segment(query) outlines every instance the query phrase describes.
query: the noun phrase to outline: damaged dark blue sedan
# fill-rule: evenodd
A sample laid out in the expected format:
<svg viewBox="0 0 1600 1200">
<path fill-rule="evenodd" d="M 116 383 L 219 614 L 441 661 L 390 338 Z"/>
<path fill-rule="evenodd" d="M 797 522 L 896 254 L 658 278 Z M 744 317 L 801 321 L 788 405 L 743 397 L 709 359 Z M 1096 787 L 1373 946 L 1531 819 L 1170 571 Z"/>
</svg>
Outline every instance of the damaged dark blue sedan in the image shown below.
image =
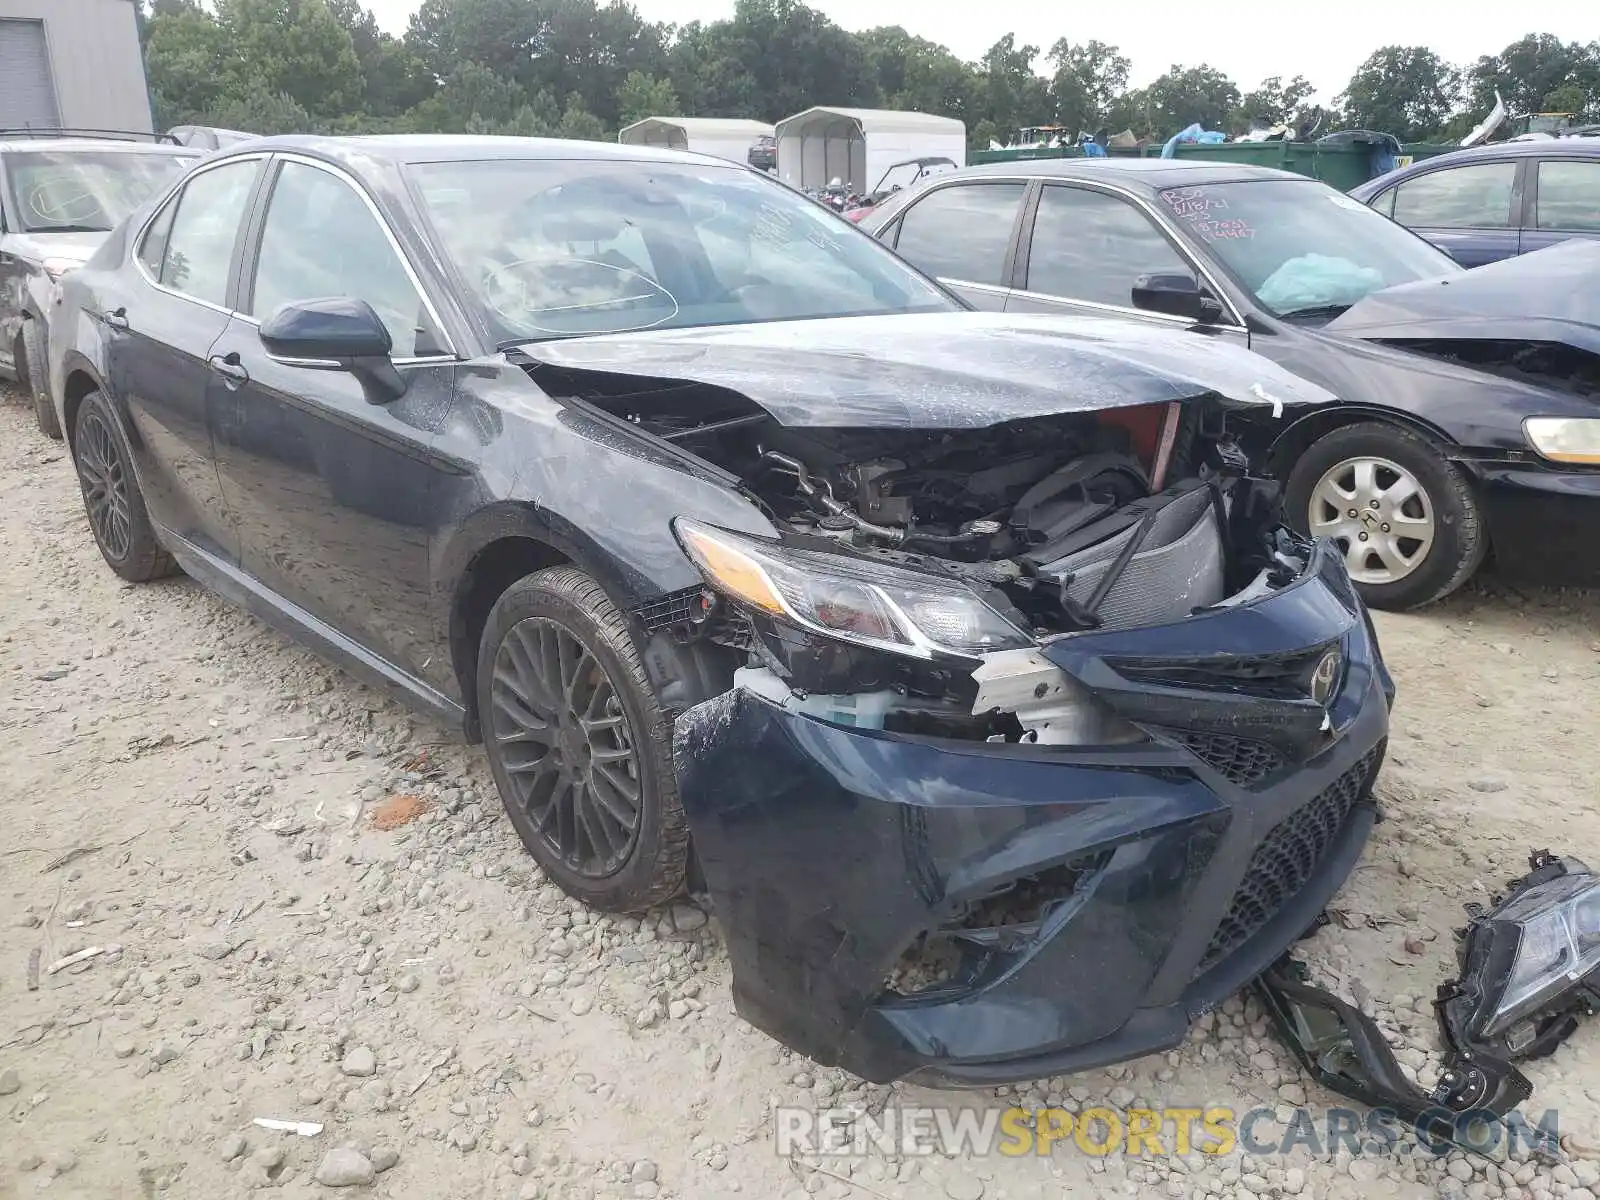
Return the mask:
<svg viewBox="0 0 1600 1200">
<path fill-rule="evenodd" d="M 1055 1074 L 1174 1046 L 1190 1020 L 1259 974 L 1308 928 L 1351 869 L 1370 830 L 1393 690 L 1339 551 L 1283 527 L 1276 492 L 1241 451 L 1284 415 L 1333 398 L 1247 351 L 1187 333 L 1104 320 L 974 313 L 860 231 L 771 180 L 732 164 L 647 149 L 507 139 L 265 139 L 211 157 L 64 281 L 51 327 L 53 392 L 103 557 L 130 581 L 183 571 L 484 744 L 511 821 L 550 879 L 598 908 L 637 911 L 688 890 L 707 897 L 729 940 L 739 1010 L 778 1039 L 872 1079 L 978 1084 Z"/>
</svg>

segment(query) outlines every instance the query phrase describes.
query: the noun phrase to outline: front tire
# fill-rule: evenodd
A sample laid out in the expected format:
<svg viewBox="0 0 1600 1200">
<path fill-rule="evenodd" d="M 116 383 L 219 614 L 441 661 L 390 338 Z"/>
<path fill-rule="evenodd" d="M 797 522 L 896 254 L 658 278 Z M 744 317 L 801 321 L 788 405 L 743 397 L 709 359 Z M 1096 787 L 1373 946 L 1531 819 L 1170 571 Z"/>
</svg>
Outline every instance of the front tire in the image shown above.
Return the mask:
<svg viewBox="0 0 1600 1200">
<path fill-rule="evenodd" d="M 476 702 L 492 772 L 513 827 L 543 870 L 568 894 L 607 912 L 635 912 L 657 905 L 683 892 L 690 839 L 671 761 L 672 723 L 660 707 L 623 616 L 592 577 L 564 566 L 525 576 L 504 593 L 491 610 L 479 647 Z"/>
<path fill-rule="evenodd" d="M 61 440 L 63 435 L 47 386 L 48 369 L 35 320 L 26 320 L 23 325 L 21 334 L 22 360 L 18 374 L 32 400 L 37 424 L 41 432 L 51 439 Z"/>
<path fill-rule="evenodd" d="M 1365 603 L 1380 609 L 1405 610 L 1432 603 L 1455 591 L 1477 570 L 1489 548 L 1476 496 L 1467 477 L 1428 440 L 1409 430 L 1377 421 L 1339 428 L 1311 445 L 1298 459 L 1289 476 L 1285 499 L 1291 523 L 1303 532 L 1333 540 L 1344 553 L 1347 568 Z"/>
<path fill-rule="evenodd" d="M 84 397 L 76 417 L 73 453 L 90 527 L 104 559 L 116 574 L 131 582 L 144 582 L 175 573 L 177 564 L 158 542 L 132 469 L 132 456 L 119 424 L 103 394 L 96 390 Z"/>
</svg>

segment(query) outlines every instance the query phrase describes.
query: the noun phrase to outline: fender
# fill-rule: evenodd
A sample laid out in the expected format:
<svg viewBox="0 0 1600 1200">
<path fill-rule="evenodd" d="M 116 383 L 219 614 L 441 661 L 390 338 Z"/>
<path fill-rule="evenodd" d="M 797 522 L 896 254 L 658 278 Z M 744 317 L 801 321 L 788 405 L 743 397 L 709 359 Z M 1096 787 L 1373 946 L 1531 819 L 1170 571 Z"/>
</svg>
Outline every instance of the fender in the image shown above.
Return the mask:
<svg viewBox="0 0 1600 1200">
<path fill-rule="evenodd" d="M 1312 411 L 1297 418 L 1274 438 L 1267 448 L 1265 460 L 1270 477 L 1281 479 L 1292 468 L 1294 460 L 1319 438 L 1339 428 L 1365 422 L 1374 422 L 1407 428 L 1423 436 L 1438 446 L 1446 458 L 1452 461 L 1461 461 L 1473 458 L 1442 428 L 1420 417 L 1396 409 L 1355 402 L 1346 402 L 1333 407 Z"/>
</svg>

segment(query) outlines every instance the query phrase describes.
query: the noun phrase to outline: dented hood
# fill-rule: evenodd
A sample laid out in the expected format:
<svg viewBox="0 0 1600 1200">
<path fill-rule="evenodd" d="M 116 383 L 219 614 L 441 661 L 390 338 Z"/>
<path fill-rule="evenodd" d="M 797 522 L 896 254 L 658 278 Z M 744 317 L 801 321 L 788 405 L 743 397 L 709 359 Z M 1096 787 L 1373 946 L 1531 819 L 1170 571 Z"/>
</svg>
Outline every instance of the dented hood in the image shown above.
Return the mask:
<svg viewBox="0 0 1600 1200">
<path fill-rule="evenodd" d="M 735 391 L 759 405 L 783 426 L 846 427 L 978 428 L 1013 420 L 1181 400 L 1213 393 L 1238 404 L 1281 411 L 1284 405 L 1333 403 L 1332 394 L 1221 338 L 1112 319 L 964 312 L 820 319 L 602 335 L 522 345 L 519 352 L 536 362 L 566 370 L 700 383 Z"/>
<path fill-rule="evenodd" d="M 1600 355 L 1600 241 L 1571 240 L 1545 249 L 1443 277 L 1395 286 L 1370 294 L 1324 327 L 1326 332 L 1375 340 L 1478 340 L 1559 342 Z"/>
</svg>

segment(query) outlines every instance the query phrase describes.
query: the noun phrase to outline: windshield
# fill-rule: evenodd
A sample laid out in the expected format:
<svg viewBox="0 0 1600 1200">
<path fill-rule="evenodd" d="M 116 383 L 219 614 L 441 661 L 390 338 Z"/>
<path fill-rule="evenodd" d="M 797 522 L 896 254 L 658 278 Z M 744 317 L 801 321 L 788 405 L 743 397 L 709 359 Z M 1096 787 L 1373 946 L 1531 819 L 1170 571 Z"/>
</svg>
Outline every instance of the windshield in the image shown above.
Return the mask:
<svg viewBox="0 0 1600 1200">
<path fill-rule="evenodd" d="M 166 187 L 199 158 L 196 154 L 67 150 L 15 152 L 6 161 L 14 206 L 25 232 L 108 232 L 152 195 Z"/>
<path fill-rule="evenodd" d="M 741 169 L 694 164 L 557 160 L 485 160 L 412 166 L 423 204 L 501 344 L 598 333 L 873 314 L 944 311 L 960 306 L 854 226 L 780 183 Z"/>
<path fill-rule="evenodd" d="M 1258 180 L 1164 189 L 1160 194 L 1170 215 L 1220 259 L 1263 307 L 1280 316 L 1333 315 L 1378 289 L 1461 271 L 1458 263 L 1420 238 L 1357 201 L 1313 180 Z"/>
</svg>

